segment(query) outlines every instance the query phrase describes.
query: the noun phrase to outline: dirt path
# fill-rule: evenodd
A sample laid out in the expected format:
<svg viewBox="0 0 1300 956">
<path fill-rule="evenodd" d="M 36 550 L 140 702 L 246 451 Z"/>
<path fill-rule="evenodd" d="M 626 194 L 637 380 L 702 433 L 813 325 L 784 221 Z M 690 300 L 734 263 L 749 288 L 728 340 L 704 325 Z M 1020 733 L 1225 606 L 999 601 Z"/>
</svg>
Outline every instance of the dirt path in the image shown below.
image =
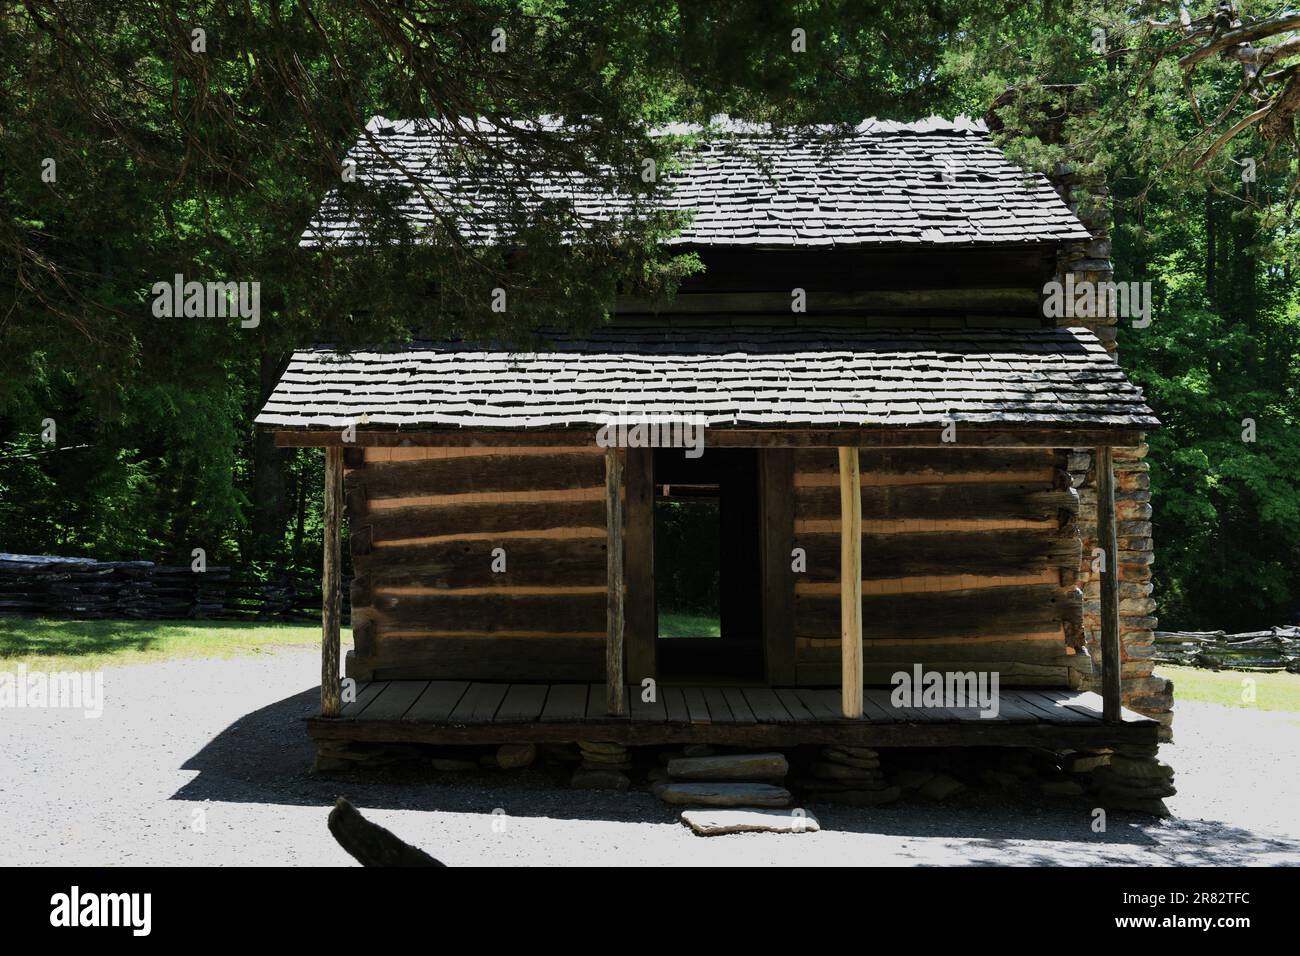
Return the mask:
<svg viewBox="0 0 1300 956">
<path fill-rule="evenodd" d="M 311 752 L 299 720 L 313 709 L 318 655 L 297 650 L 225 660 L 188 660 L 115 669 L 105 672 L 106 711 L 97 721 L 66 710 L 0 710 L 0 864 L 128 865 L 347 864 L 350 860 L 327 835 L 324 818 L 336 794 L 346 795 L 369 816 L 451 865 L 916 864 L 1300 864 L 1300 823 L 1295 819 L 1293 794 L 1300 791 L 1300 716 L 1237 711 L 1210 705 L 1178 704 L 1178 744 L 1162 754 L 1179 772 L 1171 822 L 1113 815 L 1107 834 L 1091 833 L 1087 811 L 985 796 L 957 805 L 906 804 L 870 810 L 811 807 L 826 828 L 820 834 L 695 837 L 648 794 L 577 793 L 556 786 L 541 773 L 484 775 L 458 782 L 413 782 L 363 775 L 340 781 L 309 777 Z"/>
</svg>

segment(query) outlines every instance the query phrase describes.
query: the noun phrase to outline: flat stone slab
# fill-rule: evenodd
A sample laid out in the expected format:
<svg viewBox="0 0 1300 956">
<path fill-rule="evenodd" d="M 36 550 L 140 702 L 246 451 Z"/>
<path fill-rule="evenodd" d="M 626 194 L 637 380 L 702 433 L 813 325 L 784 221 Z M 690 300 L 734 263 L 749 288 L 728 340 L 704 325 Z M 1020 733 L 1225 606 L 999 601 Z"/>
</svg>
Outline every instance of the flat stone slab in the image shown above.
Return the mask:
<svg viewBox="0 0 1300 956">
<path fill-rule="evenodd" d="M 784 788 L 762 783 L 705 783 L 672 782 L 655 786 L 655 793 L 663 802 L 680 805 L 697 805 L 713 807 L 786 807 L 791 799 L 791 794 Z"/>
<path fill-rule="evenodd" d="M 1067 756 L 1062 763 L 1062 769 L 1070 773 L 1089 773 L 1109 763 L 1110 755 L 1105 754 L 1072 753 Z"/>
<path fill-rule="evenodd" d="M 1111 757 L 1109 767 L 1110 771 L 1117 776 L 1143 780 L 1172 780 L 1174 768 L 1154 758 L 1136 758 L 1120 754 L 1116 754 Z"/>
<path fill-rule="evenodd" d="M 878 768 L 863 768 L 826 761 L 812 763 L 811 770 L 814 776 L 830 779 L 848 780 L 875 780 L 882 779 L 883 775 Z"/>
<path fill-rule="evenodd" d="M 919 787 L 920 794 L 929 800 L 940 801 L 963 791 L 965 787 L 962 783 L 946 774 L 937 773 Z"/>
<path fill-rule="evenodd" d="M 673 758 L 667 764 L 668 774 L 675 779 L 703 781 L 760 781 L 784 778 L 789 769 L 788 762 L 782 753 L 764 753 L 760 754 L 739 754 Z"/>
<path fill-rule="evenodd" d="M 827 748 L 822 752 L 827 761 L 862 769 L 879 769 L 880 763 L 878 757 L 863 757 L 835 748 Z"/>
<path fill-rule="evenodd" d="M 530 766 L 536 759 L 537 749 L 535 744 L 529 743 L 522 744 L 506 744 L 499 747 L 495 758 L 498 766 L 504 769 L 512 769 Z"/>
<path fill-rule="evenodd" d="M 789 833 L 816 832 L 820 830 L 819 822 L 812 813 L 801 810 L 796 811 L 754 808 L 728 809 L 702 808 L 691 808 L 681 812 L 681 820 L 698 835 L 707 836 L 746 832 L 766 832 Z"/>
<path fill-rule="evenodd" d="M 578 740 L 577 744 L 580 749 L 587 752 L 611 755 L 620 755 L 627 753 L 627 748 L 621 744 L 605 742 Z"/>
</svg>

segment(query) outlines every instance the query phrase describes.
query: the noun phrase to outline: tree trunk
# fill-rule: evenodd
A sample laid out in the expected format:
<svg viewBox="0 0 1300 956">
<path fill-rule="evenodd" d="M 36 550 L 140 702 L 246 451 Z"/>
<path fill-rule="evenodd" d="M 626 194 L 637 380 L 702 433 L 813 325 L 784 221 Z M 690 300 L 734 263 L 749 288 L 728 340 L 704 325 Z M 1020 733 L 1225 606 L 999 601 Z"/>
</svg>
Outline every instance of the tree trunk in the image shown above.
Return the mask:
<svg viewBox="0 0 1300 956">
<path fill-rule="evenodd" d="M 1215 274 L 1216 240 L 1213 211 L 1212 194 L 1208 189 L 1205 198 L 1205 224 L 1206 240 L 1205 281 L 1207 298 L 1213 303 L 1215 292 Z"/>
<path fill-rule="evenodd" d="M 300 466 L 295 472 L 294 478 L 296 487 L 296 514 L 291 565 L 296 569 L 303 560 L 303 544 L 305 524 L 306 496 L 306 488 L 308 483 L 304 474 L 305 467 L 301 461 Z M 302 457 L 300 450 L 297 454 Z"/>
</svg>

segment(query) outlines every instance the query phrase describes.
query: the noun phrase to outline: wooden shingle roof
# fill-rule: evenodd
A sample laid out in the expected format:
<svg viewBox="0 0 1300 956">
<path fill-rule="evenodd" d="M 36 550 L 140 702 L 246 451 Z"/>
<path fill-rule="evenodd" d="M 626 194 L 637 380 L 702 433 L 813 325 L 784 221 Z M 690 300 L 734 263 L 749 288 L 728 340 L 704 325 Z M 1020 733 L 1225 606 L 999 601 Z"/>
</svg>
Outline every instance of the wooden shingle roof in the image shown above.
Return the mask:
<svg viewBox="0 0 1300 956">
<path fill-rule="evenodd" d="M 756 328 L 606 328 L 581 338 L 557 336 L 543 349 L 523 352 L 463 344 L 426 344 L 397 351 L 366 351 L 343 355 L 323 348 L 298 351 L 256 421 L 282 429 L 334 430 L 354 425 L 370 429 L 559 429 L 593 427 L 642 415 L 701 416 L 710 428 L 920 426 L 957 423 L 1035 428 L 1145 429 L 1159 424 L 1137 389 L 1090 331 L 1080 328 L 1009 330 L 875 330 L 760 327 Z"/>
<path fill-rule="evenodd" d="M 663 128 L 662 133 L 699 133 L 682 170 L 661 180 L 657 206 L 691 213 L 691 220 L 672 245 L 777 248 L 1017 244 L 1086 240 L 1091 237 L 1044 177 L 1013 166 L 989 140 L 984 124 L 961 117 L 953 121 L 934 118 L 913 123 L 866 120 L 846 135 L 823 128 L 773 135 L 766 127 L 725 122 L 702 129 L 683 125 Z M 496 242 L 508 231 L 507 201 L 488 182 L 462 180 L 448 171 L 454 138 L 442 124 L 427 120 L 392 121 L 376 116 L 349 153 L 360 184 L 396 186 L 407 197 L 398 204 L 404 218 L 419 231 L 448 216 L 471 242 Z M 552 175 L 530 179 L 526 202 L 571 201 L 580 222 L 614 221 L 631 209 L 625 200 L 601 191 L 577 177 Z M 301 239 L 304 246 L 363 244 L 368 238 L 366 225 L 353 220 L 335 193 L 329 194 Z M 415 183 L 428 185 L 422 198 Z"/>
</svg>

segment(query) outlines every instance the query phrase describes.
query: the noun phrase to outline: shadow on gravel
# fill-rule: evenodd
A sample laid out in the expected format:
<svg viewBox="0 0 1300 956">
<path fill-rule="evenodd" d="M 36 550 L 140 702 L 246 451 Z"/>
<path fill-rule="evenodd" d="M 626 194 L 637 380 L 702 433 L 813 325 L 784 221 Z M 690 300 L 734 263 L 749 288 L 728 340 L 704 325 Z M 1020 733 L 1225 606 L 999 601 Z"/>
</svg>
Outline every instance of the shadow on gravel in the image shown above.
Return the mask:
<svg viewBox="0 0 1300 956">
<path fill-rule="evenodd" d="M 424 760 L 323 775 L 309 773 L 315 752 L 301 721 L 316 712 L 319 690 L 312 688 L 246 715 L 225 729 L 182 766 L 198 775 L 172 796 L 177 800 L 330 807 L 339 795 L 361 808 L 488 814 L 499 807 L 512 816 L 601 821 L 676 824 L 679 814 L 644 791 L 621 793 L 571 790 L 565 785 L 569 769 L 560 765 L 508 771 L 490 769 L 453 774 L 438 773 Z M 912 800 L 878 808 L 856 808 L 808 803 L 826 830 L 899 838 L 978 841 L 953 853 L 946 863 L 1037 865 L 1096 864 L 1111 846 L 1120 864 L 1146 849 L 1156 849 L 1180 863 L 1256 866 L 1267 857 L 1295 852 L 1290 844 L 1216 821 L 1160 820 L 1112 812 L 1106 834 L 1091 832 L 1091 808 L 1084 803 L 1063 804 L 973 789 L 963 797 L 940 805 Z M 906 847 L 895 859 L 908 857 Z"/>
<path fill-rule="evenodd" d="M 1143 815 L 1115 812 L 1108 815 L 1106 833 L 1093 833 L 1091 808 L 1085 803 L 1043 804 L 1032 798 L 975 791 L 956 803 L 932 804 L 916 801 L 866 810 L 809 804 L 825 830 L 904 838 L 977 841 L 945 860 L 945 864 L 1039 866 L 1129 864 L 1145 850 L 1154 850 L 1171 865 L 1257 866 L 1266 863 L 1296 863 L 1296 850 L 1293 842 L 1215 821 L 1169 819 L 1162 822 Z M 897 860 L 908 858 L 906 848 L 894 854 Z M 932 852 L 917 855 L 933 861 Z"/>
<path fill-rule="evenodd" d="M 539 816 L 631 822 L 675 822 L 678 815 L 644 792 L 620 794 L 569 790 L 565 783 L 568 771 L 561 767 L 542 767 L 519 771 L 487 770 L 441 775 L 426 761 L 413 761 L 387 766 L 372 766 L 322 776 L 310 773 L 315 752 L 302 720 L 319 710 L 319 690 L 312 688 L 247 714 L 230 725 L 181 766 L 198 774 L 172 796 L 177 800 L 263 803 L 331 807 L 338 796 L 345 796 L 358 807 L 472 813 L 489 813 L 499 807 L 516 816 Z"/>
</svg>

